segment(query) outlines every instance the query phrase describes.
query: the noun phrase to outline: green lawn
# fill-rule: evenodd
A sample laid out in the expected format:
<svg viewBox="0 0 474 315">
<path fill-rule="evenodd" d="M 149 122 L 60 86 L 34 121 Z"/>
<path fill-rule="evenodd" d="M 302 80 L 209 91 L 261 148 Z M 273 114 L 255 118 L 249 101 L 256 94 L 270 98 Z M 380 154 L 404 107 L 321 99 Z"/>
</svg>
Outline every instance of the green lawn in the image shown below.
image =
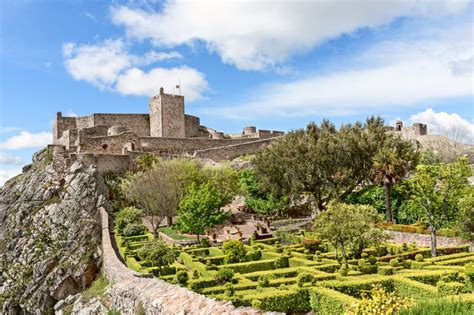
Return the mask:
<svg viewBox="0 0 474 315">
<path fill-rule="evenodd" d="M 161 227 L 159 230 L 163 233 L 167 235 L 175 240 L 194 240 L 197 238 L 195 237 L 190 237 L 182 234 L 171 227 Z"/>
</svg>

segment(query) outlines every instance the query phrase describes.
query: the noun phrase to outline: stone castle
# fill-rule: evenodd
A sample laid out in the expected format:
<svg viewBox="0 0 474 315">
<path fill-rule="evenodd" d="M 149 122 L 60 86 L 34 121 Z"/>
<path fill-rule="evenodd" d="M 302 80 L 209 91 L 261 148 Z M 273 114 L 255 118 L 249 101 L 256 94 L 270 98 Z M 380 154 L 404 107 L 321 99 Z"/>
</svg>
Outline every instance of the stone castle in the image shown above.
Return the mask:
<svg viewBox="0 0 474 315">
<path fill-rule="evenodd" d="M 242 155 L 255 153 L 273 140 L 283 135 L 282 131 L 258 130 L 254 127 L 247 127 L 243 129 L 242 133 L 226 135 L 222 132 L 201 125 L 199 117 L 185 114 L 185 107 L 184 96 L 167 94 L 162 87 L 159 94 L 151 98 L 149 104 L 149 114 L 93 114 L 81 117 L 64 117 L 58 111 L 53 128 L 53 144 L 49 145 L 55 161 L 68 167 L 73 161 L 80 160 L 88 164 L 95 164 L 102 173 L 110 171 L 119 172 L 129 169 L 137 155 L 149 153 L 166 157 L 186 156 L 197 158 L 211 159 L 215 161 L 234 158 Z"/>
<path fill-rule="evenodd" d="M 420 136 L 424 136 L 427 135 L 427 126 L 426 124 L 418 123 L 414 123 L 412 126 L 406 127 L 403 126 L 403 122 L 401 120 L 397 120 L 394 128 L 392 127 L 391 126 L 391 131 L 396 133 L 407 139 L 416 139 Z"/>
</svg>

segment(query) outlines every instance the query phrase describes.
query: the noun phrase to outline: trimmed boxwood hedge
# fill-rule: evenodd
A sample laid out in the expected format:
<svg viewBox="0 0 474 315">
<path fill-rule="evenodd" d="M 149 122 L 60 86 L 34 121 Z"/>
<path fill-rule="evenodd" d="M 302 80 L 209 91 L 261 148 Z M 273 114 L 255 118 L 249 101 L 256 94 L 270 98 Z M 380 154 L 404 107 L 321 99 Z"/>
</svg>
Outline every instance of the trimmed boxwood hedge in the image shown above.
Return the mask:
<svg viewBox="0 0 474 315">
<path fill-rule="evenodd" d="M 270 269 L 274 269 L 276 260 L 272 259 L 269 260 L 265 260 L 246 262 L 241 263 L 227 264 L 220 266 L 218 266 L 219 270 L 221 268 L 227 268 L 232 269 L 237 273 L 249 273 L 257 271 L 261 271 Z"/>
<path fill-rule="evenodd" d="M 436 297 L 438 295 L 438 291 L 436 287 L 406 278 L 397 276 L 394 276 L 392 280 L 393 285 L 395 293 L 400 296 L 412 298 L 416 300 L 422 300 Z"/>
<path fill-rule="evenodd" d="M 285 291 L 277 290 L 264 293 L 255 296 L 251 303 L 252 307 L 260 309 L 266 311 L 270 311 L 290 313 L 299 312 L 309 312 L 311 308 L 309 301 L 309 289 L 300 289 L 298 290 L 291 290 Z"/>
<path fill-rule="evenodd" d="M 310 290 L 310 305 L 312 310 L 320 314 L 328 314 L 335 315 L 344 314 L 346 309 L 351 305 L 357 302 L 358 300 L 350 296 L 328 288 L 320 287 L 316 287 L 311 289 Z"/>
</svg>

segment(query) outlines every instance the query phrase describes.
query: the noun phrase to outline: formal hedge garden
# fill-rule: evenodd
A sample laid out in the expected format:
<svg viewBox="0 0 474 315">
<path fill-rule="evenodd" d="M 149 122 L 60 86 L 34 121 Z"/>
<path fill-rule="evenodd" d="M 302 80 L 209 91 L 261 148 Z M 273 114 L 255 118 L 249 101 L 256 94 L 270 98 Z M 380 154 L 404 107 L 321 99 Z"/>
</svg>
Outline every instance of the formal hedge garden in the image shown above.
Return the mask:
<svg viewBox="0 0 474 315">
<path fill-rule="evenodd" d="M 389 244 L 380 245 L 376 248 L 365 248 L 360 259 L 350 259 L 349 271 L 341 268 L 330 245 L 311 238 L 310 233 L 301 233 L 293 244 L 280 244 L 278 238 L 262 240 L 252 240 L 247 245 L 237 240 L 219 247 L 209 247 L 205 244 L 178 248 L 170 247 L 176 258 L 173 262 L 159 269 L 152 261 L 140 260 L 139 250 L 154 238 L 150 233 L 126 237 L 123 230 L 116 228 L 115 233 L 120 253 L 128 267 L 141 273 L 153 274 L 157 278 L 186 287 L 194 291 L 219 300 L 230 300 L 236 306 L 250 306 L 267 311 L 292 312 L 307 312 L 312 310 L 324 314 L 344 314 L 352 306 L 362 299 L 370 298 L 370 292 L 375 287 L 379 287 L 402 298 L 410 299 L 412 307 L 429 299 L 458 299 L 464 304 L 474 304 L 474 253 L 468 251 L 468 246 L 440 248 L 437 257 L 431 258 L 430 249 L 404 244 L 399 245 Z"/>
</svg>

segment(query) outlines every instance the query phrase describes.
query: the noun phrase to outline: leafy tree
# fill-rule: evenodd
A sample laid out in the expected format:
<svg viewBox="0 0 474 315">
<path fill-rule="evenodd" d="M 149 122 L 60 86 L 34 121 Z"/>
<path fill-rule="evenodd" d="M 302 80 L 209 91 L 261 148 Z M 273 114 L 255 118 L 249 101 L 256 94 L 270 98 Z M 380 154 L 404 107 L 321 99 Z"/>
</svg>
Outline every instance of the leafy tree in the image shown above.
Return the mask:
<svg viewBox="0 0 474 315">
<path fill-rule="evenodd" d="M 140 224 L 141 222 L 141 211 L 138 209 L 134 207 L 126 207 L 119 211 L 116 216 L 115 221 L 115 225 L 119 231 L 120 233 L 127 225 L 136 224 Z"/>
<path fill-rule="evenodd" d="M 458 206 L 459 212 L 457 218 L 457 226 L 463 237 L 470 240 L 474 240 L 474 188 L 470 187 L 466 192 L 464 197 L 459 200 Z"/>
<path fill-rule="evenodd" d="M 239 176 L 236 170 L 234 170 L 231 166 L 227 164 L 217 166 L 211 167 L 204 167 L 202 171 L 205 179 L 208 182 L 217 190 L 218 190 L 225 204 L 230 203 L 239 190 Z"/>
<path fill-rule="evenodd" d="M 179 217 L 178 221 L 180 228 L 183 232 L 188 232 L 196 234 L 199 243 L 199 236 L 203 234 L 206 229 L 222 223 L 227 218 L 227 214 L 220 210 L 224 203 L 222 198 L 216 189 L 211 184 L 207 183 L 199 185 L 193 183 L 183 197 L 179 205 Z"/>
<path fill-rule="evenodd" d="M 387 222 L 393 221 L 391 201 L 391 194 L 392 186 L 402 180 L 407 175 L 409 171 L 413 170 L 417 163 L 418 159 L 418 153 L 412 143 L 397 136 L 392 136 L 387 138 L 382 147 L 373 158 L 373 170 L 376 181 L 382 183 L 385 195 L 386 215 Z"/>
<path fill-rule="evenodd" d="M 453 219 L 457 210 L 457 206 L 460 199 L 469 185 L 468 177 L 472 174 L 466 159 L 462 158 L 454 163 L 444 163 L 436 165 L 419 165 L 414 175 L 409 181 L 411 189 L 411 201 L 423 209 L 423 214 L 428 223 L 431 234 L 431 253 L 434 258 L 436 255 L 436 244 L 437 246 L 436 234 L 437 230 L 443 226 L 446 222 Z"/>
<path fill-rule="evenodd" d="M 255 170 L 252 168 L 248 168 L 240 171 L 239 177 L 240 189 L 243 194 L 244 193 L 246 206 L 258 213 L 267 214 L 271 212 L 279 212 L 285 208 L 288 204 L 288 200 L 287 196 L 283 196 L 278 198 L 272 193 L 266 193 L 261 190 L 257 181 L 255 177 Z"/>
<path fill-rule="evenodd" d="M 144 172 L 135 174 L 124 184 L 122 189 L 129 200 L 142 209 L 143 216 L 148 221 L 152 228 L 156 237 L 157 235 L 159 226 L 164 219 L 168 217 L 168 226 L 172 223 L 171 219 L 176 213 L 181 198 L 190 180 L 187 180 L 187 163 L 179 161 L 162 161 L 149 170 Z"/>
<path fill-rule="evenodd" d="M 387 137 L 386 130 L 382 119 L 371 117 L 363 124 L 359 123 L 343 125 L 338 129 L 326 119 L 318 126 L 312 122 L 305 130 L 298 130 L 290 132 L 278 141 L 268 146 L 256 156 L 254 161 L 256 176 L 264 191 L 273 193 L 277 197 L 288 195 L 294 198 L 303 198 L 306 194 L 317 209 L 324 210 L 331 199 L 342 200 L 357 187 L 368 179 L 372 168 L 372 159 Z"/>
<path fill-rule="evenodd" d="M 379 221 L 380 217 L 373 207 L 364 205 L 350 205 L 334 201 L 332 201 L 328 206 L 326 211 L 321 213 L 316 216 L 314 223 L 315 230 L 321 239 L 327 240 L 336 248 L 336 259 L 341 263 L 339 255 L 339 249 L 347 269 L 348 267 L 348 250 L 362 247 L 366 247 L 379 242 L 385 238 L 383 231 L 375 226 L 375 223 Z"/>
<path fill-rule="evenodd" d="M 160 275 L 162 267 L 166 266 L 174 262 L 177 256 L 176 251 L 172 248 L 166 245 L 163 241 L 156 239 L 147 242 L 143 247 L 138 250 L 138 255 L 141 260 L 145 260 L 150 262 L 153 267 L 158 267 Z"/>
<path fill-rule="evenodd" d="M 233 263 L 244 262 L 246 259 L 246 254 L 247 252 L 244 245 L 242 241 L 238 240 L 230 240 L 223 243 L 222 250 L 225 256 L 225 263 Z"/>
</svg>

